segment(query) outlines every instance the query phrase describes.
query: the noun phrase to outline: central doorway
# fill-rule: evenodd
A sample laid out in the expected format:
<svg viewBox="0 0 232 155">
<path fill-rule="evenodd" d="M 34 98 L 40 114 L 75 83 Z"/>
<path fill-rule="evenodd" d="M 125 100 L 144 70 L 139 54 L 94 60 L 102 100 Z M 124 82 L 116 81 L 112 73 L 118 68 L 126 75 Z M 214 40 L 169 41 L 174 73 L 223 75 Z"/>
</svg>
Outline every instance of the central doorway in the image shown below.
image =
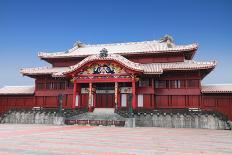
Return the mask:
<svg viewBox="0 0 232 155">
<path fill-rule="evenodd" d="M 114 94 L 96 94 L 96 108 L 114 108 Z"/>
<path fill-rule="evenodd" d="M 97 83 L 95 84 L 96 92 L 96 108 L 113 108 L 115 107 L 114 102 L 115 98 L 114 91 L 115 87 L 114 89 L 114 83 Z"/>
</svg>

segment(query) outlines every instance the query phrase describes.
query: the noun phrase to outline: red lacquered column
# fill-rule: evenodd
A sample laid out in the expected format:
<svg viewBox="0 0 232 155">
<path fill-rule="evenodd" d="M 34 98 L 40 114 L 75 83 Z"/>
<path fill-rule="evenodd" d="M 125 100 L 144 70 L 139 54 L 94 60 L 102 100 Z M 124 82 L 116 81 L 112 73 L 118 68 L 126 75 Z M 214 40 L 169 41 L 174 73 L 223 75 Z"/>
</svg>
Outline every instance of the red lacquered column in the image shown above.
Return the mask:
<svg viewBox="0 0 232 155">
<path fill-rule="evenodd" d="M 132 107 L 134 111 L 137 107 L 136 98 L 136 85 L 135 80 L 136 79 L 132 78 L 132 97 L 133 95 L 132 100 Z"/>
<path fill-rule="evenodd" d="M 73 100 L 72 109 L 75 109 L 76 97 L 76 80 L 74 80 L 74 84 L 73 93 Z"/>
</svg>

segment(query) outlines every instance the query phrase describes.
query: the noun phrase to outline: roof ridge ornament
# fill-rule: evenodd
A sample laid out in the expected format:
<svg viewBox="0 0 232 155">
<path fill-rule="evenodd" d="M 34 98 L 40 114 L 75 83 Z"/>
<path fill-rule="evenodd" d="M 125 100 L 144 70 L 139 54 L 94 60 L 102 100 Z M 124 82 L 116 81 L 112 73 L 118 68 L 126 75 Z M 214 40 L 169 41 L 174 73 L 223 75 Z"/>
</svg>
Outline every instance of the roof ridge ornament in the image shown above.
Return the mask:
<svg viewBox="0 0 232 155">
<path fill-rule="evenodd" d="M 85 45 L 85 44 L 78 40 L 78 41 L 75 42 L 73 46 L 74 47 L 78 47 L 78 48 L 86 46 Z"/>
<path fill-rule="evenodd" d="M 99 57 L 103 58 L 101 57 L 107 57 L 108 56 L 108 52 L 106 48 L 103 48 L 100 52 Z"/>
<path fill-rule="evenodd" d="M 167 43 L 167 47 L 170 48 L 172 48 L 174 44 L 174 40 L 172 36 L 167 34 L 163 37 L 159 39 L 161 40 L 158 42 L 163 43 Z"/>
</svg>

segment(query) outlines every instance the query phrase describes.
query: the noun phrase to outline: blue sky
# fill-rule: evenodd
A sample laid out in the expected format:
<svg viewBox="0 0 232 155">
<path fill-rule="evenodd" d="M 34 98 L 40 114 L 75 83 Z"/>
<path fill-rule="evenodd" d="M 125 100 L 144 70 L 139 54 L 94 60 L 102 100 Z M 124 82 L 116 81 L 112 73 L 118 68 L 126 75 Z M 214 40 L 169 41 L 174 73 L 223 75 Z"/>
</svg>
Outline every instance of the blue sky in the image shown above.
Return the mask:
<svg viewBox="0 0 232 155">
<path fill-rule="evenodd" d="M 23 77 L 19 72 L 20 68 L 27 67 L 34 67 L 48 65 L 37 57 L 38 51 L 46 51 L 53 52 L 66 50 L 72 47 L 75 41 L 79 40 L 85 43 L 107 43 L 122 42 L 139 41 L 159 39 L 166 34 L 173 35 L 176 44 L 187 44 L 195 42 L 199 44 L 200 47 L 194 59 L 197 60 L 217 60 L 219 63 L 215 70 L 204 79 L 203 83 L 232 83 L 232 38 L 232 0 L 167 0 L 163 1 L 149 0 L 100 0 L 96 1 L 84 0 L 80 1 L 74 0 L 0 0 L 0 55 L 1 59 L 0 64 L 0 87 L 7 85 L 33 85 L 34 80 L 27 77 Z"/>
</svg>

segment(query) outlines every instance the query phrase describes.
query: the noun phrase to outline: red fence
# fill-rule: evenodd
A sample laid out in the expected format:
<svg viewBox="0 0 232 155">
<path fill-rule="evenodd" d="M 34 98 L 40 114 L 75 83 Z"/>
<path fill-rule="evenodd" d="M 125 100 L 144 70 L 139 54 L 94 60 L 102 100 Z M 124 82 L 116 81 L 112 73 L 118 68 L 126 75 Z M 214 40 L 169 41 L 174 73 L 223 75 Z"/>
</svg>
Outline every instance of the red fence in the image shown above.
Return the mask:
<svg viewBox="0 0 232 155">
<path fill-rule="evenodd" d="M 34 96 L 0 96 L 0 114 L 2 114 L 9 110 L 9 109 L 14 108 L 29 108 L 34 107 Z"/>
<path fill-rule="evenodd" d="M 161 109 L 180 108 L 197 108 L 211 111 L 215 111 L 220 112 L 227 116 L 231 121 L 232 119 L 232 94 L 206 94 L 202 95 L 162 95 L 154 97 L 156 98 L 155 104 L 156 102 L 156 108 Z"/>
</svg>

